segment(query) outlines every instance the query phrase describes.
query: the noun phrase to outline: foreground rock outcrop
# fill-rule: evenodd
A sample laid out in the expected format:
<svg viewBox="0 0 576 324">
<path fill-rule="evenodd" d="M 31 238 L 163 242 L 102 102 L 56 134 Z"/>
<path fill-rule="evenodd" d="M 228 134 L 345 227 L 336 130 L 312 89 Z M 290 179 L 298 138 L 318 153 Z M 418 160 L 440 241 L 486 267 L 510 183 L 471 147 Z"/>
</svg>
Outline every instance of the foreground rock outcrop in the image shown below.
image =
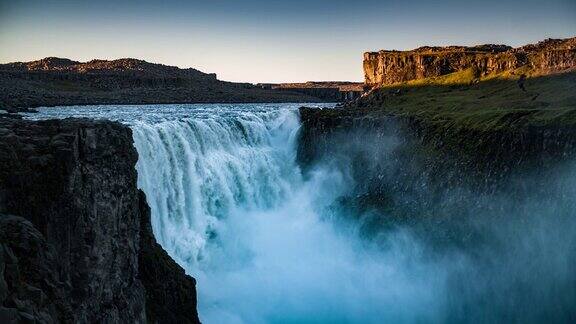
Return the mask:
<svg viewBox="0 0 576 324">
<path fill-rule="evenodd" d="M 480 76 L 510 71 L 523 67 L 527 69 L 524 73 L 545 74 L 576 67 L 576 38 L 562 40 L 550 39 L 538 43 L 515 48 L 504 45 L 482 45 L 470 47 L 459 46 L 439 47 L 423 47 L 408 51 L 390 51 L 368 52 L 364 53 L 364 63 L 365 83 L 370 86 L 376 86 L 440 76 L 467 69 L 474 68 Z"/>
<path fill-rule="evenodd" d="M 178 266 L 155 241 L 150 227 L 150 212 L 143 193 L 137 189 L 135 164 L 137 160 L 130 129 L 118 123 L 75 119 L 34 122 L 4 117 L 0 121 L 0 322 L 88 323 L 97 322 L 125 323 L 132 322 L 197 323 L 195 281 Z"/>
</svg>

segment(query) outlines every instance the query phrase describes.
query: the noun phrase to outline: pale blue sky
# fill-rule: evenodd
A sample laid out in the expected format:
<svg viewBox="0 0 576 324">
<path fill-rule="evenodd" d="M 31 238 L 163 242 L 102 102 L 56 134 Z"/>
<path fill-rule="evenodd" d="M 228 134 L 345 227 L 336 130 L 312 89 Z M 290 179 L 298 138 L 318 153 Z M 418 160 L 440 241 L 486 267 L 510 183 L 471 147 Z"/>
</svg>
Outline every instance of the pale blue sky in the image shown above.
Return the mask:
<svg viewBox="0 0 576 324">
<path fill-rule="evenodd" d="M 559 38 L 576 36 L 576 0 L 524 0 L 444 1 L 422 0 L 407 1 L 391 0 L 376 1 L 308 0 L 280 1 L 248 0 L 160 1 L 156 0 L 134 1 L 0 0 L 0 62 L 25 61 L 51 56 L 66 57 L 84 62 L 94 58 L 109 59 L 131 57 L 182 67 L 193 67 L 206 72 L 215 72 L 222 80 L 256 82 L 272 82 L 322 80 L 362 80 L 362 53 L 369 50 L 388 49 L 409 49 L 424 45 L 471 45 L 483 43 L 503 43 L 516 46 L 550 37 Z"/>
</svg>

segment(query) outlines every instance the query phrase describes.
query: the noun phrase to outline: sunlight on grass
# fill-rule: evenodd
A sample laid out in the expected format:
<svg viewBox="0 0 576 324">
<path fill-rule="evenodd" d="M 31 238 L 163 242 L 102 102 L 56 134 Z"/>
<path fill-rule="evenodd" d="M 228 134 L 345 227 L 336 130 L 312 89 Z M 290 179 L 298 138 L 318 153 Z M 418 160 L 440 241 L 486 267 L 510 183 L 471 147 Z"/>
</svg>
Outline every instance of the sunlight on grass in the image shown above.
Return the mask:
<svg viewBox="0 0 576 324">
<path fill-rule="evenodd" d="M 361 101 L 356 106 L 373 114 L 390 114 L 416 117 L 428 122 L 445 124 L 454 127 L 461 127 L 487 130 L 508 127 L 539 126 L 563 126 L 576 124 L 576 72 L 571 72 L 545 76 L 528 77 L 525 82 L 525 92 L 518 85 L 519 76 L 527 71 L 521 69 L 511 72 L 497 74 L 480 78 L 472 68 L 462 71 L 438 77 L 406 82 L 383 87 Z"/>
</svg>

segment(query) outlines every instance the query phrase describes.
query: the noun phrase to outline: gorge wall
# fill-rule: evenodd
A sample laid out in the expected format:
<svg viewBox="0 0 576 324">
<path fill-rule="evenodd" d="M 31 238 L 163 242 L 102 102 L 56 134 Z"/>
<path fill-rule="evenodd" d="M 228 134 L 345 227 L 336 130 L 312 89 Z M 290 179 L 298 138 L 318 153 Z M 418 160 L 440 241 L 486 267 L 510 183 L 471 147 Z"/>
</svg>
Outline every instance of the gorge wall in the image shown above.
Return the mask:
<svg viewBox="0 0 576 324">
<path fill-rule="evenodd" d="M 509 321 L 538 322 L 546 319 L 552 322 L 569 322 L 576 317 L 574 306 L 576 277 L 571 270 L 576 264 L 571 259 L 576 256 L 571 247 L 574 243 L 576 197 L 575 128 L 532 128 L 483 131 L 463 128 L 457 129 L 438 128 L 432 123 L 393 115 L 370 116 L 360 110 L 302 108 L 298 160 L 305 173 L 313 176 L 319 165 L 332 165 L 349 175 L 349 191 L 337 200 L 331 208 L 341 210 L 345 219 L 359 226 L 360 235 L 386 249 L 395 244 L 389 239 L 400 233 L 413 237 L 434 270 L 447 274 L 449 284 L 434 293 L 436 298 L 446 298 L 446 312 L 440 312 L 439 322 L 469 323 Z"/>
<path fill-rule="evenodd" d="M 439 210 L 432 211 L 432 201 L 442 201 L 452 191 L 462 190 L 447 205 L 459 200 L 462 206 L 474 205 L 473 201 L 482 195 L 511 196 L 520 201 L 543 190 L 542 196 L 548 195 L 546 189 L 554 186 L 553 182 L 558 168 L 572 162 L 576 156 L 576 127 L 531 127 L 490 130 L 485 130 L 454 126 L 449 128 L 412 117 L 388 115 L 370 116 L 361 110 L 347 109 L 318 109 L 302 107 L 300 111 L 302 126 L 300 130 L 297 159 L 304 172 L 313 171 L 316 165 L 323 163 L 338 163 L 340 167 L 349 171 L 354 183 L 348 202 L 356 211 L 375 210 L 385 211 L 386 218 L 379 218 L 377 222 L 387 226 L 397 221 L 407 221 L 420 226 L 431 226 L 430 233 L 443 232 L 439 235 L 452 236 L 449 227 L 441 228 L 434 224 L 425 224 L 435 218 L 422 217 L 433 212 L 437 218 L 447 210 L 445 205 L 437 206 Z M 370 224 L 371 230 L 376 230 L 380 225 Z M 458 222 L 446 222 L 451 225 Z"/>
<path fill-rule="evenodd" d="M 304 170 L 324 158 L 342 154 L 343 145 L 335 144 L 340 141 L 346 141 L 357 144 L 362 143 L 353 155 L 363 151 L 362 146 L 377 147 L 382 153 L 391 153 L 389 149 L 380 147 L 394 137 L 393 147 L 402 149 L 395 152 L 395 158 L 409 164 L 420 158 L 424 158 L 420 164 L 430 168 L 439 168 L 461 173 L 458 177 L 479 181 L 477 185 L 489 187 L 508 177 L 514 172 L 521 172 L 534 169 L 545 169 L 576 157 L 576 128 L 570 125 L 541 127 L 526 126 L 503 129 L 478 129 L 455 125 L 448 127 L 419 118 L 389 114 L 372 115 L 361 109 L 323 109 L 300 107 L 300 113 L 302 124 L 299 137 L 298 160 Z M 364 164 L 358 164 L 359 169 L 363 169 Z M 354 147 L 351 143 L 345 147 Z M 399 146 L 397 140 L 404 144 Z"/>
<path fill-rule="evenodd" d="M 2 115 L 0 124 L 0 323 L 32 322 L 55 323 L 134 322 L 197 323 L 195 281 L 184 272 L 155 241 L 150 224 L 150 213 L 144 193 L 137 189 L 135 167 L 137 155 L 132 143 L 131 129 L 118 123 L 80 119 L 55 120 L 32 122 Z"/>
<path fill-rule="evenodd" d="M 524 73 L 544 74 L 572 68 L 576 65 L 576 38 L 562 40 L 554 39 L 549 39 L 538 43 L 515 48 L 504 45 L 482 45 L 470 47 L 457 46 L 441 47 L 423 47 L 408 51 L 391 51 L 365 52 L 363 64 L 366 84 L 371 86 L 386 85 L 401 82 L 439 76 L 471 68 L 475 68 L 479 76 L 485 76 L 490 74 L 511 71 L 523 67 L 527 69 Z"/>
</svg>

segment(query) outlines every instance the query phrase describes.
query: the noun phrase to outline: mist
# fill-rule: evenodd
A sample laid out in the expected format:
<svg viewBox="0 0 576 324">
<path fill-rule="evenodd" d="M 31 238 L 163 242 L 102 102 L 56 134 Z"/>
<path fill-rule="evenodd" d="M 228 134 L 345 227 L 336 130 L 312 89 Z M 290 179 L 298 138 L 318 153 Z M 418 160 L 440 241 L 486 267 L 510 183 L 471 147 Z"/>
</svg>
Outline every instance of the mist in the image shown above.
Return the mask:
<svg viewBox="0 0 576 324">
<path fill-rule="evenodd" d="M 220 235 L 221 245 L 208 265 L 201 265 L 198 279 L 200 290 L 208 293 L 199 299 L 204 321 L 212 323 L 327 322 L 377 322 L 383 319 L 396 322 L 409 322 L 434 319 L 435 311 L 441 309 L 443 301 L 437 299 L 434 292 L 446 285 L 446 275 L 442 270 L 422 261 L 420 248 L 408 234 L 399 232 L 394 234 L 394 246 L 385 251 L 360 240 L 322 218 L 322 213 L 317 211 L 331 202 L 338 190 L 330 192 L 330 188 L 341 188 L 345 185 L 341 174 L 320 171 L 310 180 L 303 184 L 289 199 L 272 210 L 262 211 L 237 211 L 232 213 Z"/>
<path fill-rule="evenodd" d="M 420 313 L 417 321 L 450 322 L 572 322 L 576 317 L 576 230 L 576 163 L 572 161 L 547 162 L 542 168 L 517 168 L 506 175 L 486 174 L 477 179 L 457 162 L 431 155 L 418 139 L 408 134 L 393 119 L 378 125 L 364 123 L 343 131 L 332 133 L 326 138 L 316 138 L 321 148 L 316 168 L 330 166 L 351 175 L 357 182 L 348 185 L 348 191 L 331 205 L 333 223 L 355 234 L 355 238 L 391 255 L 393 260 L 409 260 L 398 265 L 398 271 L 412 276 L 412 282 L 420 282 L 414 288 L 424 294 L 414 297 L 422 301 L 431 288 L 436 303 L 425 309 L 408 309 L 412 313 Z M 372 306 L 391 307 L 381 303 Z M 490 177 L 498 179 L 495 186 Z M 384 285 L 377 285 L 382 289 L 389 289 Z M 385 258 L 380 262 L 391 262 Z"/>
</svg>

